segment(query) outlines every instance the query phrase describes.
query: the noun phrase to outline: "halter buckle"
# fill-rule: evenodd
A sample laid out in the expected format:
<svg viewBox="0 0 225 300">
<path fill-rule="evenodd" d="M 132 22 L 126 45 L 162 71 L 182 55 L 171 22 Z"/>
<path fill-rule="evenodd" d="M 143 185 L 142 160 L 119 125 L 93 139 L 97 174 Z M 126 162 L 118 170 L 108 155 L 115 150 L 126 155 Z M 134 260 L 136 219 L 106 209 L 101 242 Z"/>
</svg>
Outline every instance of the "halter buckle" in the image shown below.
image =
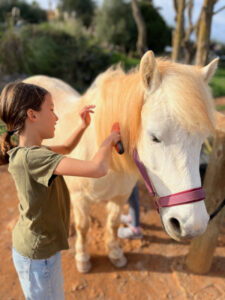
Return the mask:
<svg viewBox="0 0 225 300">
<path fill-rule="evenodd" d="M 156 193 L 152 198 L 155 205 L 155 207 L 159 214 L 159 210 L 160 206 L 159 201 L 158 202 L 159 197 Z"/>
</svg>

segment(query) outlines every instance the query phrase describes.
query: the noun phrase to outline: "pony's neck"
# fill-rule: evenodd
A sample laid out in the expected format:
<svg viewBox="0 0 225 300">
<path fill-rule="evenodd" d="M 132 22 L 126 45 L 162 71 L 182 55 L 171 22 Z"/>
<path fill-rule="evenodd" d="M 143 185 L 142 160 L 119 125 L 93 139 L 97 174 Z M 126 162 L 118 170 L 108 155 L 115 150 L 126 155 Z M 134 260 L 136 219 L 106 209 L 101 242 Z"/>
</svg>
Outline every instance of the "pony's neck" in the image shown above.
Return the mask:
<svg viewBox="0 0 225 300">
<path fill-rule="evenodd" d="M 95 89 L 95 91 L 90 91 L 89 98 L 91 94 L 93 99 L 95 99 L 96 103 L 96 107 L 94 123 L 98 145 L 103 141 L 110 132 L 113 123 L 119 122 L 120 126 L 122 141 L 125 151 L 124 155 L 120 155 L 114 151 L 112 161 L 112 169 L 119 172 L 138 174 L 136 166 L 133 159 L 133 151 L 136 147 L 138 139 L 140 134 L 141 114 L 144 93 L 139 74 L 138 72 L 132 73 L 127 75 L 122 72 L 117 70 L 106 73 L 106 75 Z"/>
</svg>

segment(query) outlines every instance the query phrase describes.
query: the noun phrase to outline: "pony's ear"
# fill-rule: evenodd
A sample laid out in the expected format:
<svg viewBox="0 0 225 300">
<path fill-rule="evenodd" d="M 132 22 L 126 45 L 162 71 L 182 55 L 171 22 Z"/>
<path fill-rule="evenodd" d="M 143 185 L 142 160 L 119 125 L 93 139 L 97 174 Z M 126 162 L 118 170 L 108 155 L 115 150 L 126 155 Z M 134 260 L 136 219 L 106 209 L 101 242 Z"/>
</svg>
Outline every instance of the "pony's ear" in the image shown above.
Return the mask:
<svg viewBox="0 0 225 300">
<path fill-rule="evenodd" d="M 149 51 L 145 53 L 141 60 L 140 65 L 140 73 L 142 82 L 144 86 L 147 90 L 153 90 L 157 89 L 160 84 L 161 79 L 157 64 L 155 59 L 154 54 L 152 51 Z"/>
<path fill-rule="evenodd" d="M 219 59 L 220 58 L 215 58 L 213 61 L 204 67 L 203 67 L 201 71 L 202 71 L 202 76 L 203 74 L 204 81 L 208 83 L 213 76 L 217 68 L 218 63 Z"/>
</svg>

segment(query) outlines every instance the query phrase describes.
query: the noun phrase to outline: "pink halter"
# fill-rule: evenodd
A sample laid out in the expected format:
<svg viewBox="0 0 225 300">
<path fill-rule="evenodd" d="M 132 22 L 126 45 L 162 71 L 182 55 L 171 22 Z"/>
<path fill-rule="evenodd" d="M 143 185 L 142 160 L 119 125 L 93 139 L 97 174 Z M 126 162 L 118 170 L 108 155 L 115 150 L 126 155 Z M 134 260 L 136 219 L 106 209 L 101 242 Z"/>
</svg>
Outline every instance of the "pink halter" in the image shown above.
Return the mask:
<svg viewBox="0 0 225 300">
<path fill-rule="evenodd" d="M 158 212 L 160 207 L 167 207 L 185 204 L 200 201 L 204 199 L 205 199 L 205 191 L 200 187 L 173 194 L 167 196 L 161 197 L 159 197 L 155 191 L 151 182 L 149 178 L 146 170 L 139 157 L 136 149 L 135 148 L 133 155 L 134 160 L 144 180 L 146 186 L 151 195 L 154 199 L 155 204 Z"/>
</svg>

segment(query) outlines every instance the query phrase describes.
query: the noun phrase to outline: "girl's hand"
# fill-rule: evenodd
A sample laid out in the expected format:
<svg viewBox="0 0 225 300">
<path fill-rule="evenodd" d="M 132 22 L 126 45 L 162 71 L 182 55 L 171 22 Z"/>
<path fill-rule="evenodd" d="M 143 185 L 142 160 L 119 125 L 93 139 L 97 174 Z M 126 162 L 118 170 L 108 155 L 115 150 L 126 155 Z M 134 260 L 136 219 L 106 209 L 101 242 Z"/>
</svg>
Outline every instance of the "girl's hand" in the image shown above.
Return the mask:
<svg viewBox="0 0 225 300">
<path fill-rule="evenodd" d="M 82 125 L 84 128 L 88 127 L 91 121 L 90 113 L 94 113 L 94 111 L 95 105 L 90 105 L 83 107 L 79 114 L 82 120 Z"/>
<path fill-rule="evenodd" d="M 112 132 L 110 135 L 111 141 L 112 139 L 112 146 L 115 146 L 121 139 L 121 137 L 120 132 Z"/>
<path fill-rule="evenodd" d="M 115 131 L 113 132 L 107 137 L 106 138 L 103 142 L 101 146 L 108 146 L 110 145 L 112 147 L 116 145 L 118 141 L 122 140 L 121 139 L 121 136 L 119 132 L 115 132 Z"/>
</svg>

